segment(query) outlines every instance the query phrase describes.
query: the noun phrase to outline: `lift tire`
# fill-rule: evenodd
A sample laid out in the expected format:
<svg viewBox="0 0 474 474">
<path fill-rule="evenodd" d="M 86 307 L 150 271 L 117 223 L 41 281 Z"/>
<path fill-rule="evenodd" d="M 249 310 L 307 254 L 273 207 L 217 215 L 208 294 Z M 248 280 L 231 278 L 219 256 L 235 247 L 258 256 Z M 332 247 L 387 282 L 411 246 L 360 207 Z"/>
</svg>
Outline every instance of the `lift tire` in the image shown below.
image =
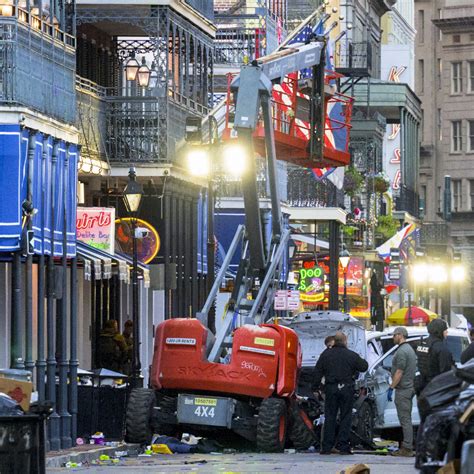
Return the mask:
<svg viewBox="0 0 474 474">
<path fill-rule="evenodd" d="M 293 406 L 290 412 L 291 416 L 290 420 L 289 437 L 293 444 L 294 448 L 301 451 L 306 450 L 315 444 L 316 440 L 316 436 L 313 430 L 313 426 L 311 421 L 304 411 L 299 406 Z"/>
<path fill-rule="evenodd" d="M 357 411 L 357 422 L 354 428 L 354 430 L 357 436 L 352 435 L 351 443 L 353 446 L 362 445 L 364 448 L 373 445 L 374 425 L 374 414 L 372 406 L 368 401 L 364 401 L 360 407 Z"/>
<path fill-rule="evenodd" d="M 257 450 L 265 452 L 282 452 L 285 448 L 287 425 L 287 409 L 285 400 L 278 398 L 268 398 L 263 400 L 259 408 L 257 424 Z"/>
<path fill-rule="evenodd" d="M 136 388 L 131 391 L 128 402 L 126 414 L 126 441 L 130 443 L 145 444 L 150 444 L 153 435 L 153 431 L 151 425 L 151 416 L 156 398 L 154 390 L 145 388 Z"/>
</svg>

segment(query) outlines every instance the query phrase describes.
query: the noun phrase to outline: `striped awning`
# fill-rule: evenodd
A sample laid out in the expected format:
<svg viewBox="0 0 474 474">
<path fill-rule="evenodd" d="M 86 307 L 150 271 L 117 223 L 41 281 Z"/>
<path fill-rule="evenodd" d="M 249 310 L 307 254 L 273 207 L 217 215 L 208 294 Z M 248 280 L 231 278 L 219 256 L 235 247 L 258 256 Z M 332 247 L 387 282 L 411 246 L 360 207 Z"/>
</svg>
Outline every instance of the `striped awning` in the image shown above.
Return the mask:
<svg viewBox="0 0 474 474">
<path fill-rule="evenodd" d="M 93 278 L 96 280 L 105 279 L 111 279 L 115 267 L 117 269 L 120 280 L 128 284 L 131 280 L 130 276 L 133 263 L 131 258 L 123 254 L 111 254 L 100 249 L 91 246 L 83 242 L 77 241 L 77 250 L 78 256 L 84 260 L 85 278 L 89 280 Z M 143 279 L 145 288 L 150 286 L 149 270 L 147 265 L 140 263 L 138 265 L 139 273 Z"/>
</svg>

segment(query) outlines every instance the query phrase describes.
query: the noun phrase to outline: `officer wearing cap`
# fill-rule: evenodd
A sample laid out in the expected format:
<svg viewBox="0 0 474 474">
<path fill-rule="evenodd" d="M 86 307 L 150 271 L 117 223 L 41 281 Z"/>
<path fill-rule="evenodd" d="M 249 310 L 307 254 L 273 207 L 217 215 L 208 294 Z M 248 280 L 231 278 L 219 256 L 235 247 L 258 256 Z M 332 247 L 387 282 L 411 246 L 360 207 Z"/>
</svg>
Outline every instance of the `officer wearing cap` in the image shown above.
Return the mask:
<svg viewBox="0 0 474 474">
<path fill-rule="evenodd" d="M 445 343 L 447 335 L 448 325 L 444 320 L 437 318 L 430 322 L 427 327 L 429 337 L 425 340 L 420 341 L 416 349 L 416 354 L 418 358 L 418 367 L 420 374 L 415 384 L 417 396 L 434 377 L 450 370 L 454 364 L 453 358 Z"/>
<path fill-rule="evenodd" d="M 319 358 L 314 370 L 313 390 L 319 389 L 323 376 L 325 380 L 325 417 L 321 450 L 321 454 L 330 454 L 335 446 L 336 436 L 336 420 L 339 412 L 338 446 L 340 454 L 352 454 L 350 447 L 350 435 L 352 419 L 352 412 L 354 397 L 354 381 L 359 372 L 365 372 L 368 368 L 368 363 L 355 352 L 347 349 L 347 336 L 343 333 L 338 331 L 335 335 L 333 348 L 325 350 Z"/>
<path fill-rule="evenodd" d="M 417 356 L 411 345 L 407 343 L 408 333 L 405 327 L 397 327 L 393 333 L 393 337 L 394 343 L 398 345 L 393 358 L 391 371 L 392 377 L 392 382 L 388 391 L 387 397 L 388 401 L 392 401 L 393 391 L 395 389 L 395 404 L 398 416 L 403 433 L 403 441 L 399 450 L 393 454 L 396 456 L 413 456 L 413 428 L 411 416 L 413 401 L 413 396 L 415 395 L 414 382 L 417 365 Z"/>
</svg>

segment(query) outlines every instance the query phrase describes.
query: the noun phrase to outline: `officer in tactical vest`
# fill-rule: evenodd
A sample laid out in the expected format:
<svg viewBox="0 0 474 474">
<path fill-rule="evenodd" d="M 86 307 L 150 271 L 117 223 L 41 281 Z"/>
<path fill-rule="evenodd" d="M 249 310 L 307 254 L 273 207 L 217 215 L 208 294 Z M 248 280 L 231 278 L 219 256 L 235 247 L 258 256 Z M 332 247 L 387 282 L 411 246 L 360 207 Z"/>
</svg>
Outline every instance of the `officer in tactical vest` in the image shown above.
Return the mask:
<svg viewBox="0 0 474 474">
<path fill-rule="evenodd" d="M 416 394 L 419 395 L 429 382 L 435 377 L 440 374 L 450 370 L 454 364 L 453 358 L 445 343 L 448 328 L 447 323 L 443 320 L 438 318 L 430 322 L 427 327 L 429 337 L 421 340 L 416 349 L 416 353 L 418 358 L 418 368 L 420 373 L 415 381 L 415 386 Z"/>
</svg>

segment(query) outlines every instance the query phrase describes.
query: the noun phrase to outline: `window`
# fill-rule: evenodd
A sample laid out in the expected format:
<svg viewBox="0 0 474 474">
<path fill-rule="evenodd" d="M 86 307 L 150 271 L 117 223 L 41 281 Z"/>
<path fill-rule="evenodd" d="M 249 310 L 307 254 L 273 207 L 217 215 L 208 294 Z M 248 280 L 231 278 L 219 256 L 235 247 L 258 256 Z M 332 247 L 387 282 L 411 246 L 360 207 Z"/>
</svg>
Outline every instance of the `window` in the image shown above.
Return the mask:
<svg viewBox="0 0 474 474">
<path fill-rule="evenodd" d="M 461 35 L 457 34 L 456 34 L 452 36 L 452 42 L 455 44 L 459 44 L 461 41 Z"/>
<path fill-rule="evenodd" d="M 437 83 L 438 89 L 441 89 L 442 87 L 442 61 L 443 60 L 439 59 L 437 61 Z"/>
<path fill-rule="evenodd" d="M 474 42 L 474 33 L 471 33 L 470 36 L 470 42 Z"/>
<path fill-rule="evenodd" d="M 423 214 L 426 215 L 427 207 L 427 187 L 426 185 L 422 185 L 420 188 L 420 208 L 424 209 L 423 210 Z"/>
<path fill-rule="evenodd" d="M 462 150 L 462 134 L 461 125 L 462 125 L 460 120 L 456 120 L 458 121 L 453 121 L 451 122 L 452 128 L 451 152 L 461 152 Z"/>
<path fill-rule="evenodd" d="M 468 151 L 473 152 L 474 152 L 474 120 L 469 120 L 468 123 Z"/>
<path fill-rule="evenodd" d="M 438 41 L 442 41 L 442 36 L 443 34 L 440 28 L 438 28 Z M 438 19 L 442 19 L 442 9 L 438 9 Z"/>
<path fill-rule="evenodd" d="M 473 211 L 474 211 L 474 179 L 470 179 L 469 181 L 469 185 L 470 203 L 470 210 Z"/>
<path fill-rule="evenodd" d="M 451 209 L 453 212 L 457 212 L 461 210 L 462 206 L 462 195 L 461 190 L 462 188 L 461 183 L 462 185 L 461 180 L 452 180 L 452 204 Z"/>
<path fill-rule="evenodd" d="M 462 63 L 460 62 L 453 62 L 451 65 L 451 93 L 454 94 L 458 94 L 462 92 Z"/>
<path fill-rule="evenodd" d="M 438 140 L 441 141 L 442 141 L 442 110 L 443 109 L 439 108 L 437 110 L 437 122 Z"/>
<path fill-rule="evenodd" d="M 437 212 L 440 213 L 442 208 L 442 197 L 441 186 L 438 186 L 437 189 Z"/>
<path fill-rule="evenodd" d="M 418 13 L 418 23 L 417 27 L 418 39 L 419 43 L 424 43 L 424 10 L 419 10 Z"/>
<path fill-rule="evenodd" d="M 419 79 L 419 93 L 423 93 L 424 89 L 424 61 L 425 60 L 421 59 L 418 61 Z"/>
<path fill-rule="evenodd" d="M 473 92 L 474 94 L 474 61 L 469 61 L 468 64 L 468 84 L 469 92 Z"/>
</svg>

